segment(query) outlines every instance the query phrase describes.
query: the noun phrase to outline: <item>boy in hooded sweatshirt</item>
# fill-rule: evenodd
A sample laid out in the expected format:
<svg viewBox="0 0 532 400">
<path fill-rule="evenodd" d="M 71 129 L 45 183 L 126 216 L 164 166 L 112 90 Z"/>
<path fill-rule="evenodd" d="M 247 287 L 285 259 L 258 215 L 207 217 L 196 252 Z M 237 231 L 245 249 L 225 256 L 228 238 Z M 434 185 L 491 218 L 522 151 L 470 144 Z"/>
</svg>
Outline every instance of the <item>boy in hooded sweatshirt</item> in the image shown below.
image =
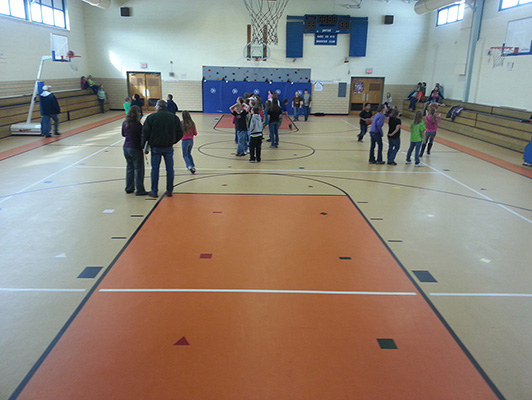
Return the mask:
<svg viewBox="0 0 532 400">
<path fill-rule="evenodd" d="M 250 142 L 249 146 L 250 150 L 250 158 L 249 162 L 253 163 L 261 161 L 261 147 L 263 135 L 262 131 L 263 127 L 262 121 L 260 115 L 260 108 L 256 106 L 252 110 L 252 116 L 250 122 L 249 128 L 250 136 Z"/>
</svg>

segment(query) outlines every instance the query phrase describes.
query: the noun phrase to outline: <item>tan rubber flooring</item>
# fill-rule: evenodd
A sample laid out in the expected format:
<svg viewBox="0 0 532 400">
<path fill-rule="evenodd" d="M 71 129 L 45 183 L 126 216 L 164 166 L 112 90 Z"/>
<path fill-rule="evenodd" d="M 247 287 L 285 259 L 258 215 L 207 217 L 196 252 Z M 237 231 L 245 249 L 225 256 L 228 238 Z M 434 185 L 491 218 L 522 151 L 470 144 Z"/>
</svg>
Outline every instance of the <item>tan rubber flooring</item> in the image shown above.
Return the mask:
<svg viewBox="0 0 532 400">
<path fill-rule="evenodd" d="M 264 141 L 261 164 L 235 157 L 234 130 L 218 123 L 220 115 L 191 114 L 200 131 L 192 149 L 198 172 L 194 176 L 186 171 L 178 144 L 174 156 L 176 174 L 174 196 L 155 199 L 125 194 L 120 112 L 63 125 L 64 136 L 53 140 L 30 137 L 12 137 L 0 140 L 0 227 L 3 256 L 0 261 L 0 399 L 532 399 L 531 287 L 532 233 L 532 181 L 519 173 L 521 155 L 442 131 L 437 136 L 452 143 L 453 148 L 437 142 L 421 169 L 404 164 L 405 153 L 397 155 L 398 166 L 370 165 L 368 161 L 369 136 L 361 143 L 356 142 L 357 117 L 313 117 L 291 130 L 281 129 L 279 149 L 270 149 Z M 402 152 L 408 148 L 409 132 L 402 131 Z M 515 172 L 504 167 L 505 162 L 516 166 Z M 144 184 L 149 188 L 149 163 Z"/>
</svg>

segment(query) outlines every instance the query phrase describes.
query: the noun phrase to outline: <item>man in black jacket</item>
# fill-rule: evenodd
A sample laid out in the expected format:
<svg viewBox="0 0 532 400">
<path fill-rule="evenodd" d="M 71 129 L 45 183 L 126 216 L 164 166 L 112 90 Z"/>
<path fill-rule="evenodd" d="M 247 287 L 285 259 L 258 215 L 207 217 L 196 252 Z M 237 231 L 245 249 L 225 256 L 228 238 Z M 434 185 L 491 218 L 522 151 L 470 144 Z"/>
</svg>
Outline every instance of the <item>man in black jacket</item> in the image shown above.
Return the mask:
<svg viewBox="0 0 532 400">
<path fill-rule="evenodd" d="M 54 132 L 56 136 L 60 134 L 58 130 L 59 122 L 57 114 L 61 113 L 60 107 L 56 98 L 51 92 L 51 87 L 46 85 L 45 85 L 42 92 L 39 97 L 40 108 L 41 118 L 41 135 L 47 137 L 47 138 L 51 137 L 51 131 L 52 127 L 51 120 L 52 118 L 54 121 Z"/>
<path fill-rule="evenodd" d="M 180 141 L 183 136 L 183 130 L 179 117 L 169 112 L 165 101 L 159 100 L 156 104 L 156 112 L 147 117 L 144 124 L 142 133 L 143 139 L 142 143 L 146 153 L 148 153 L 146 143 L 151 147 L 151 162 L 152 166 L 151 177 L 151 190 L 147 195 L 151 197 L 158 197 L 158 189 L 159 171 L 161 160 L 164 157 L 167 175 L 166 195 L 172 197 L 174 177 L 173 151 L 173 145 Z"/>
</svg>

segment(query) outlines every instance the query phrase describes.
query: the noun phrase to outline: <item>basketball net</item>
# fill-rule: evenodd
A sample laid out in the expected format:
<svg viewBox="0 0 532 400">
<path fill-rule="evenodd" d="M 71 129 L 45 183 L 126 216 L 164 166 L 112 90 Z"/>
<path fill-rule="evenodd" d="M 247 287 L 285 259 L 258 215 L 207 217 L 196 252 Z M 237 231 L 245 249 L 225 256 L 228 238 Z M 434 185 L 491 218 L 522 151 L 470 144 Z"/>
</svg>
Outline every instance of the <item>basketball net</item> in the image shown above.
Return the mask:
<svg viewBox="0 0 532 400">
<path fill-rule="evenodd" d="M 252 25 L 252 42 L 259 43 L 271 43 L 277 45 L 278 43 L 277 29 L 279 20 L 282 15 L 289 0 L 244 0 L 244 3 L 250 14 Z"/>
<path fill-rule="evenodd" d="M 79 68 L 79 63 L 78 58 L 81 58 L 81 56 L 76 56 L 73 51 L 69 51 L 67 54 L 67 58 L 69 65 L 73 72 L 77 72 Z"/>
<path fill-rule="evenodd" d="M 513 47 L 491 47 L 490 49 L 490 53 L 489 53 L 492 58 L 493 66 L 492 68 L 500 67 L 504 64 L 505 58 L 507 55 L 512 53 L 514 49 Z"/>
</svg>

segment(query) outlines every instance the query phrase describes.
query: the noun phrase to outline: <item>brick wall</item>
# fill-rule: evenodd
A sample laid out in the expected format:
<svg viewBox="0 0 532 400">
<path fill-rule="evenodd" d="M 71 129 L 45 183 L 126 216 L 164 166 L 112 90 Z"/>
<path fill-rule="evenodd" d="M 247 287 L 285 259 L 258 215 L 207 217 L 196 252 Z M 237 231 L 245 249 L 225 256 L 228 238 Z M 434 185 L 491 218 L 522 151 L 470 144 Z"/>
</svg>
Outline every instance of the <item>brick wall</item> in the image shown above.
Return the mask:
<svg viewBox="0 0 532 400">
<path fill-rule="evenodd" d="M 385 83 L 384 88 L 383 97 L 383 101 L 385 101 L 387 92 L 391 93 L 393 101 L 392 100 L 392 105 L 397 105 L 399 110 L 402 112 L 403 106 L 403 100 L 414 90 L 416 85 L 386 85 Z"/>
</svg>

